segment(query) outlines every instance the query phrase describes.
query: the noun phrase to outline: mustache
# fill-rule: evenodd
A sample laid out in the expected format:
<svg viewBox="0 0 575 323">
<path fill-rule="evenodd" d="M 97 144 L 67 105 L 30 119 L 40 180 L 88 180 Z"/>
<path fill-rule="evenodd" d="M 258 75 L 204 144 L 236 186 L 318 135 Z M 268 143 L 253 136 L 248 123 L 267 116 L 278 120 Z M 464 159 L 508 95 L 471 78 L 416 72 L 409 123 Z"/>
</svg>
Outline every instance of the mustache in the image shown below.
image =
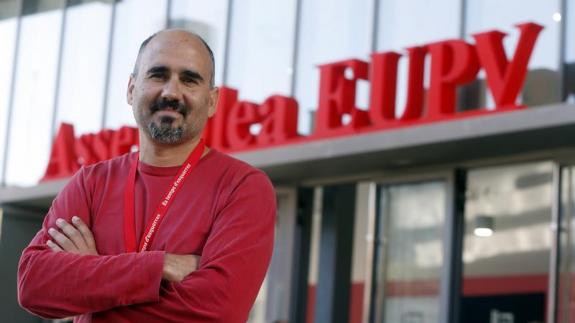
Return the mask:
<svg viewBox="0 0 575 323">
<path fill-rule="evenodd" d="M 188 113 L 189 110 L 187 106 L 183 103 L 178 100 L 171 100 L 163 98 L 158 100 L 157 100 L 151 105 L 150 110 L 152 114 L 159 111 L 168 110 L 172 110 L 177 112 L 181 114 L 185 117 Z"/>
</svg>

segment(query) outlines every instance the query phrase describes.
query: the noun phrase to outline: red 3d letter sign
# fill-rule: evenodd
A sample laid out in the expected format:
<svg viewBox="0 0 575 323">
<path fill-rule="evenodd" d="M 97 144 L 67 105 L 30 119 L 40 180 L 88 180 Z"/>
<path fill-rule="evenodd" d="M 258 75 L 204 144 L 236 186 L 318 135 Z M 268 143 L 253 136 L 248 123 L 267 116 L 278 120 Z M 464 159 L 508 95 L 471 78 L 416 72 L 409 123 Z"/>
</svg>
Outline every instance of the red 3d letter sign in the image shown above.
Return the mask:
<svg viewBox="0 0 575 323">
<path fill-rule="evenodd" d="M 133 146 L 138 144 L 138 132 L 137 128 L 129 127 L 123 127 L 116 131 L 110 130 L 104 130 L 95 134 L 85 134 L 75 139 L 73 125 L 62 123 L 54 142 L 46 171 L 42 181 L 60 178 L 70 176 L 82 165 L 89 165 L 104 160 L 119 156 L 130 151 Z"/>
<path fill-rule="evenodd" d="M 456 112 L 456 91 L 458 87 L 475 80 L 480 68 L 485 71 L 487 85 L 495 101 L 495 110 L 505 110 L 522 108 L 517 103 L 517 99 L 525 80 L 529 59 L 542 26 L 532 23 L 524 23 L 517 26 L 521 34 L 514 53 L 509 60 L 502 45 L 505 34 L 499 31 L 491 31 L 474 34 L 475 45 L 459 40 L 447 40 L 407 49 L 409 63 L 407 85 L 407 100 L 403 114 L 397 116 L 396 107 L 397 69 L 401 54 L 394 52 L 373 53 L 371 63 L 357 60 L 349 60 L 320 66 L 320 91 L 315 132 L 312 136 L 325 137 L 355 133 L 362 130 L 369 131 L 410 124 L 415 120 L 422 122 L 432 122 L 462 115 L 466 112 Z M 357 80 L 369 80 L 371 88 L 368 112 L 355 108 L 355 91 Z M 424 88 L 424 72 L 426 55 L 430 58 L 430 69 L 429 90 Z M 346 115 L 352 120 L 343 125 L 342 120 Z M 345 77 L 351 73 L 354 77 Z"/>
<path fill-rule="evenodd" d="M 526 78 L 528 64 L 537 38 L 543 27 L 533 23 L 517 24 L 520 36 L 512 55 L 508 59 L 503 46 L 504 33 L 496 30 L 473 34 L 475 45 L 456 39 L 443 41 L 407 48 L 408 69 L 405 106 L 398 110 L 396 102 L 398 67 L 402 54 L 393 51 L 372 53 L 370 62 L 354 59 L 340 61 L 319 66 L 320 79 L 318 107 L 314 133 L 305 137 L 297 134 L 298 104 L 293 98 L 277 95 L 270 96 L 261 104 L 239 100 L 237 90 L 221 87 L 216 115 L 208 121 L 204 136 L 209 145 L 223 151 L 240 151 L 370 131 L 379 131 L 401 126 L 408 126 L 465 116 L 523 108 L 516 102 Z M 137 142 L 137 128 L 124 127 L 117 131 L 104 130 L 99 133 L 84 135 L 75 140 L 73 126 L 63 124 L 55 141 L 44 179 L 69 176 L 83 164 L 89 164 L 125 153 Z M 495 106 L 492 110 L 456 111 L 456 94 L 459 87 L 475 80 L 480 69 L 485 72 L 487 86 L 494 100 Z M 361 109 L 356 106 L 356 88 L 359 80 L 371 83 L 368 109 Z M 425 88 L 423 75 L 429 61 L 429 88 Z"/>
</svg>

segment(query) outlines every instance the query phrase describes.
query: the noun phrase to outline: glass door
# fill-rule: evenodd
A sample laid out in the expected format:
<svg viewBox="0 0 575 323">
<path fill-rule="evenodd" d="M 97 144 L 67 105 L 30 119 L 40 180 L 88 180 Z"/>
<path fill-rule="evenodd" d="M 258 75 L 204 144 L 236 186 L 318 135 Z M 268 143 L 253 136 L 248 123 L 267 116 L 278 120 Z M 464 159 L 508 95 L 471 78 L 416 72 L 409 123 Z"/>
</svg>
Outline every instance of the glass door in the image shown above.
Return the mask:
<svg viewBox="0 0 575 323">
<path fill-rule="evenodd" d="M 292 274 L 294 259 L 294 234 L 296 223 L 296 192 L 295 188 L 287 187 L 276 188 L 277 210 L 277 214 L 274 249 L 270 266 L 255 303 L 250 313 L 248 323 L 281 322 L 288 322 L 291 306 L 292 278 Z"/>
<path fill-rule="evenodd" d="M 378 188 L 379 209 L 377 219 L 377 237 L 375 249 L 373 322 L 422 323 L 440 323 L 442 268 L 445 260 L 444 249 L 445 223 L 448 212 L 448 183 L 445 179 L 427 181 L 387 184 L 381 184 Z"/>
<path fill-rule="evenodd" d="M 473 169 L 467 172 L 465 199 L 464 232 L 462 261 L 463 265 L 460 316 L 461 322 L 472 323 L 532 323 L 555 322 L 548 312 L 548 306 L 553 303 L 554 296 L 548 287 L 553 284 L 554 243 L 555 235 L 552 227 L 556 192 L 554 174 L 555 165 L 551 162 L 535 162 Z"/>
</svg>

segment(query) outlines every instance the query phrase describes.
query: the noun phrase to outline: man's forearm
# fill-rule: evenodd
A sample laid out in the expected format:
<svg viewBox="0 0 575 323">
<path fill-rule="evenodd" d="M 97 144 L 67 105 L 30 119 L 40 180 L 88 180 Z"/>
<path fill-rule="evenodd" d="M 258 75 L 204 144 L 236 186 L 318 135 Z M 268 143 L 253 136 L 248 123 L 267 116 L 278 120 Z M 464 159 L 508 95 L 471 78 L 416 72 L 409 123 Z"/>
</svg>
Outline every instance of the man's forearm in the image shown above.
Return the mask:
<svg viewBox="0 0 575 323">
<path fill-rule="evenodd" d="M 109 256 L 100 256 L 80 255 L 64 252 L 54 252 L 39 246 L 32 245 L 24 251 L 20 261 L 18 273 L 18 296 L 20 304 L 25 308 L 35 314 L 52 318 L 69 316 L 105 310 L 116 307 L 148 302 L 153 302 L 159 299 L 160 282 L 162 278 L 164 259 L 164 251 L 153 251 L 141 253 L 131 253 Z"/>
</svg>

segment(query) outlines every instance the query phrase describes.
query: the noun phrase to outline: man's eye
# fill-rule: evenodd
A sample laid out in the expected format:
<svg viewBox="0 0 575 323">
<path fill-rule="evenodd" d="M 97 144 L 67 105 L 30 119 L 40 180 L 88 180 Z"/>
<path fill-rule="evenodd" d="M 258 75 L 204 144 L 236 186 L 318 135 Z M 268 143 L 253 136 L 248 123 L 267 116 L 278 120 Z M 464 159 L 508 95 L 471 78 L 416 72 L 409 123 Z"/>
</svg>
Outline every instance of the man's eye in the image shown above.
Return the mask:
<svg viewBox="0 0 575 323">
<path fill-rule="evenodd" d="M 165 79 L 165 75 L 160 73 L 153 73 L 149 75 L 149 78 L 156 79 Z"/>
<path fill-rule="evenodd" d="M 182 80 L 184 83 L 197 84 L 198 84 L 198 80 L 194 78 L 182 78 Z"/>
</svg>

